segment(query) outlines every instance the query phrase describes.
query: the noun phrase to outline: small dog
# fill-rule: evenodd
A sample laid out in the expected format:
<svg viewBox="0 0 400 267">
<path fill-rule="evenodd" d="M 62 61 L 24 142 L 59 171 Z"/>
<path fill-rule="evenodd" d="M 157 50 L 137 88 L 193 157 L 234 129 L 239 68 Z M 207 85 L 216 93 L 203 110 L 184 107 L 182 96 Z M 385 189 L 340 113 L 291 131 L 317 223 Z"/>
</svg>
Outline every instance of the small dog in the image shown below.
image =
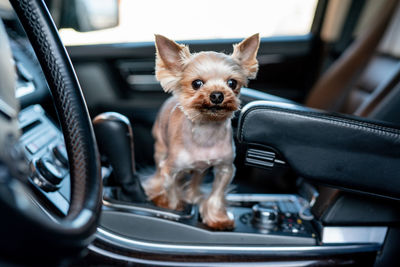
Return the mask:
<svg viewBox="0 0 400 267">
<path fill-rule="evenodd" d="M 235 151 L 230 120 L 234 111 L 239 110 L 240 102 L 238 97 L 242 86 L 246 86 L 248 79 L 254 79 L 258 70 L 258 64 L 256 57 L 259 46 L 259 35 L 255 34 L 234 46 L 233 54 L 229 55 L 210 51 L 191 54 L 187 46 L 178 44 L 162 35 L 155 35 L 156 51 L 156 78 L 161 84 L 165 92 L 174 94 L 163 105 L 154 124 L 152 132 L 155 139 L 155 160 L 157 169 L 155 175 L 147 180 L 144 186 L 147 195 L 157 206 L 177 210 L 182 209 L 184 201 L 188 203 L 199 203 L 203 223 L 214 229 L 228 229 L 234 227 L 234 220 L 228 216 L 225 202 L 225 192 L 234 175 L 235 169 L 233 163 L 235 156 Z M 215 176 L 211 193 L 207 198 L 203 198 L 199 188 L 205 173 L 212 166 Z M 184 191 L 179 181 L 188 174 L 193 175 Z"/>
</svg>

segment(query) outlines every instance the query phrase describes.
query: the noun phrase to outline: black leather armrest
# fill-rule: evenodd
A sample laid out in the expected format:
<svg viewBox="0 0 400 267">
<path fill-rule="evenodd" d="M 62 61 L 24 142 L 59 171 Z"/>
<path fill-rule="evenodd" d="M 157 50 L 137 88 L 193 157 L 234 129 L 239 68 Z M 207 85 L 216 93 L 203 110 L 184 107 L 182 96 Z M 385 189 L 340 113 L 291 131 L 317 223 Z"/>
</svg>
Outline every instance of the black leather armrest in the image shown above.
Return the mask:
<svg viewBox="0 0 400 267">
<path fill-rule="evenodd" d="M 300 176 L 325 184 L 392 197 L 400 199 L 400 129 L 394 127 L 355 117 L 329 113 L 307 108 L 296 104 L 267 101 L 255 101 L 245 106 L 240 115 L 238 129 L 238 138 L 241 143 L 269 146 L 278 150 L 295 172 Z"/>
</svg>

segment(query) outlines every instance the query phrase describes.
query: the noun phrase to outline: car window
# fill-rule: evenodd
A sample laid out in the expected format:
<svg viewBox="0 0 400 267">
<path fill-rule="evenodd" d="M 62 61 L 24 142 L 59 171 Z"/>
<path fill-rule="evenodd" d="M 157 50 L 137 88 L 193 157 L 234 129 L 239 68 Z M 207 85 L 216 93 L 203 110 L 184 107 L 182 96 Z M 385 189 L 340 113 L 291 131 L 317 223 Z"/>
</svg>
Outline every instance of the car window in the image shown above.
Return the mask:
<svg viewBox="0 0 400 267">
<path fill-rule="evenodd" d="M 205 0 L 201 1 L 169 0 L 148 0 L 144 1 L 130 0 L 120 0 L 119 17 L 119 25 L 113 28 L 89 32 L 78 32 L 72 29 L 60 29 L 60 34 L 65 44 L 69 45 L 132 42 L 154 41 L 154 33 L 163 34 L 175 40 L 191 40 L 233 38 L 241 38 L 258 32 L 263 37 L 290 35 L 303 35 L 310 32 L 311 27 L 318 0 L 261 0 Z"/>
</svg>

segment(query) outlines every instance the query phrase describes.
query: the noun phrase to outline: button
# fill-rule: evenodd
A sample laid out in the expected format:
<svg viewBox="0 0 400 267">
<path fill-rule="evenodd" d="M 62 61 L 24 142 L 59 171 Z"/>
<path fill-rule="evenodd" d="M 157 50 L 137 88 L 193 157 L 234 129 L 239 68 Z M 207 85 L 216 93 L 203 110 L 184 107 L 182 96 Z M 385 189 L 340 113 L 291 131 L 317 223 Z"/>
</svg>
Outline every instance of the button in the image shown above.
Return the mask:
<svg viewBox="0 0 400 267">
<path fill-rule="evenodd" d="M 28 82 L 33 80 L 33 76 L 30 73 L 24 66 L 21 62 L 17 62 L 16 67 L 17 67 L 17 71 L 20 77 L 24 80 Z"/>
<path fill-rule="evenodd" d="M 56 134 L 52 131 L 50 131 L 33 142 L 38 148 L 40 148 L 44 146 L 49 142 L 56 137 Z"/>
<path fill-rule="evenodd" d="M 49 142 L 55 138 L 56 136 L 56 135 L 53 131 L 49 131 L 51 132 L 45 134 L 41 136 L 31 143 L 26 145 L 25 147 L 31 154 L 35 154 L 37 152 Z"/>
<path fill-rule="evenodd" d="M 278 214 L 277 209 L 273 204 L 272 206 L 264 205 L 260 203 L 253 206 L 252 209 L 253 213 L 252 220 L 253 225 L 257 227 L 258 228 L 268 229 L 272 229 L 278 222 Z"/>
<path fill-rule="evenodd" d="M 66 152 L 64 144 L 59 144 L 55 146 L 54 146 L 52 150 L 54 156 L 63 166 L 67 168 L 68 166 L 68 161 L 67 152 Z"/>
<path fill-rule="evenodd" d="M 287 206 L 285 201 L 279 201 L 278 204 L 280 212 L 284 213 L 288 212 Z"/>
<path fill-rule="evenodd" d="M 294 203 L 292 202 L 290 202 L 287 204 L 288 212 L 293 213 L 297 213 L 298 210 L 297 209 Z"/>
<path fill-rule="evenodd" d="M 25 146 L 25 147 L 32 155 L 36 153 L 39 149 L 36 145 L 37 144 L 31 143 Z"/>
<path fill-rule="evenodd" d="M 42 176 L 49 182 L 54 185 L 58 185 L 63 179 L 63 174 L 59 168 L 49 159 L 39 159 L 36 164 L 39 171 Z"/>
</svg>

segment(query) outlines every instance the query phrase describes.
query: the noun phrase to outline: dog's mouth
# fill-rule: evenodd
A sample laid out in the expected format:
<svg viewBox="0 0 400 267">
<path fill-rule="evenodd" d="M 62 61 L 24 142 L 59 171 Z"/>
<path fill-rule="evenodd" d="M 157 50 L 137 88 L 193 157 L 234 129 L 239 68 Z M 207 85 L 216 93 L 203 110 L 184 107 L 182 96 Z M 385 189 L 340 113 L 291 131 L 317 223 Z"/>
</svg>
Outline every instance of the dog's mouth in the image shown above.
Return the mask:
<svg viewBox="0 0 400 267">
<path fill-rule="evenodd" d="M 221 110 L 226 110 L 226 108 L 222 106 L 216 105 L 212 105 L 214 106 L 206 106 L 205 109 L 210 111 L 213 112 L 217 112 Z"/>
<path fill-rule="evenodd" d="M 198 105 L 198 106 L 194 108 L 197 110 L 196 117 L 197 117 L 202 120 L 221 121 L 231 117 L 232 113 L 237 110 L 237 106 L 236 105 L 224 104 L 211 105 L 207 103 L 207 104 Z"/>
<path fill-rule="evenodd" d="M 237 108 L 233 105 L 203 105 L 202 108 L 205 112 L 218 113 L 222 113 L 235 111 Z"/>
</svg>

